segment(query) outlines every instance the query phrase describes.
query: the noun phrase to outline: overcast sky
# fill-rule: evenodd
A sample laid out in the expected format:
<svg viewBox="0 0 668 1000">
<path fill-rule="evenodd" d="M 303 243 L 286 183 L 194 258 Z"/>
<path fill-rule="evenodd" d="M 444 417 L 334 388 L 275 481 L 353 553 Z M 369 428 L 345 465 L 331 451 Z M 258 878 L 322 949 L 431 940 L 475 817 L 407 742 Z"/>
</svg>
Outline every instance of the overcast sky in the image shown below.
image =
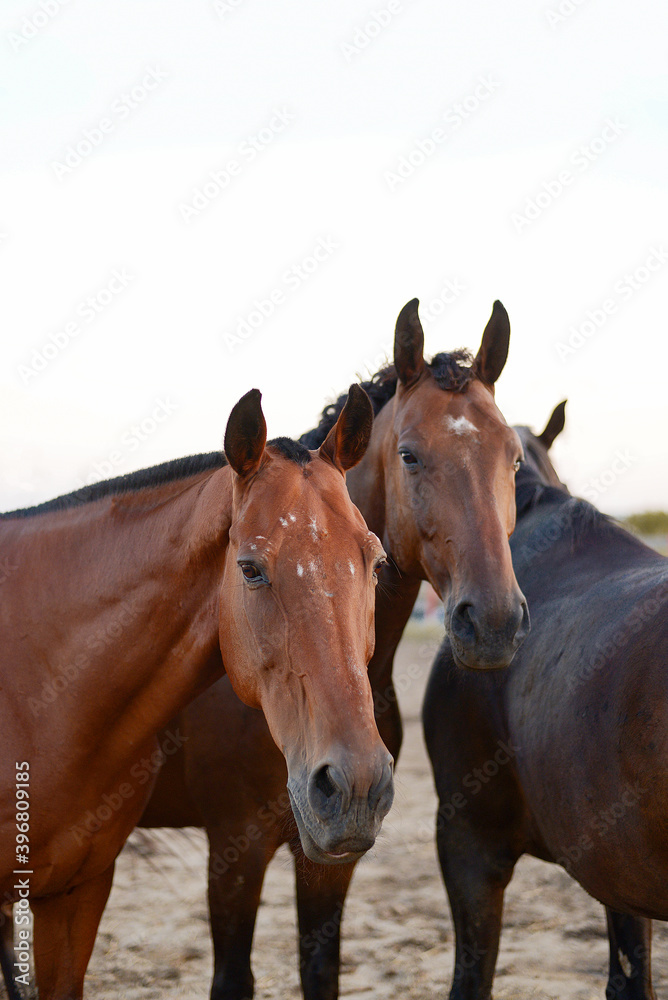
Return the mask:
<svg viewBox="0 0 668 1000">
<path fill-rule="evenodd" d="M 614 514 L 668 506 L 667 337 L 668 235 L 668 8 L 658 2 L 482 0 L 457 5 L 439 0 L 319 0 L 112 0 L 4 0 L 0 11 L 2 204 L 0 218 L 2 367 L 0 394 L 0 507 L 30 506 L 86 482 L 220 446 L 230 406 L 252 386 L 261 388 L 270 435 L 298 435 L 315 423 L 321 407 L 359 375 L 369 375 L 391 352 L 395 316 L 407 300 L 419 296 L 428 354 L 463 346 L 476 349 L 495 297 L 504 302 L 513 325 L 509 359 L 496 395 L 506 419 L 542 428 L 556 402 L 568 396 L 567 430 L 555 447 L 555 462 L 571 488 Z"/>
</svg>

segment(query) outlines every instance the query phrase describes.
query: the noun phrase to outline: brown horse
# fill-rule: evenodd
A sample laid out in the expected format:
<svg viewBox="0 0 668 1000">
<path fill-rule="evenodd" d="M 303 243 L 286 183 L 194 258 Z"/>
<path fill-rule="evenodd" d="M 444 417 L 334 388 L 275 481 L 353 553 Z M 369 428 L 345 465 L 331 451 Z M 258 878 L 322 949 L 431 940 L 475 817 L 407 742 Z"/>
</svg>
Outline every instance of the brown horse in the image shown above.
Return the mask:
<svg viewBox="0 0 668 1000">
<path fill-rule="evenodd" d="M 514 475 L 521 448 L 517 435 L 506 424 L 494 403 L 493 386 L 505 363 L 509 336 L 508 316 L 500 303 L 496 303 L 475 360 L 463 352 L 437 355 L 429 364 L 423 359 L 423 336 L 415 300 L 402 310 L 397 323 L 393 365 L 365 384 L 377 414 L 367 456 L 347 479 L 351 495 L 390 554 L 376 597 L 376 646 L 369 670 L 379 730 L 395 758 L 401 745 L 401 726 L 391 676 L 393 656 L 423 579 L 430 579 L 445 601 L 449 629 L 462 663 L 500 668 L 509 662 L 527 630 L 526 607 L 512 572 L 508 539 L 514 525 Z M 224 678 L 185 710 L 175 723 L 188 737 L 183 754 L 169 756 L 141 824 L 147 826 L 205 826 L 210 840 L 209 898 L 215 961 L 212 998 L 238 1000 L 252 996 L 251 944 L 266 865 L 280 844 L 288 842 L 295 853 L 302 984 L 306 1000 L 328 1000 L 337 997 L 341 916 L 353 865 L 328 870 L 304 860 L 290 811 L 284 763 L 272 745 L 262 716 L 243 707 Z M 310 447 L 317 447 L 336 419 L 343 402 L 326 408 L 320 427 L 300 439 Z"/>
<path fill-rule="evenodd" d="M 3 565 L 12 568 L 3 586 L 1 611 L 2 740 L 1 899 L 18 901 L 20 918 L 33 909 L 35 967 L 41 1000 L 71 1000 L 82 997 L 84 975 L 113 876 L 114 859 L 143 811 L 160 758 L 155 735 L 178 710 L 226 670 L 240 697 L 264 712 L 274 739 L 285 755 L 292 803 L 307 855 L 326 862 L 360 857 L 372 844 L 392 799 L 392 761 L 378 734 L 366 667 L 373 650 L 374 580 L 384 552 L 349 499 L 343 474 L 363 456 L 374 420 L 369 400 L 355 385 L 339 419 L 317 453 L 284 438 L 268 444 L 258 390 L 252 390 L 232 410 L 224 440 L 228 466 L 220 454 L 174 462 L 102 484 L 38 507 L 3 515 L 0 525 Z M 241 765 L 238 749 L 230 768 Z"/>
<path fill-rule="evenodd" d="M 560 485 L 547 451 L 564 422 L 562 403 L 539 438 L 520 427 L 527 460 L 517 478 L 518 525 L 511 544 L 516 573 L 532 609 L 532 632 L 508 670 L 490 677 L 460 671 L 446 641 L 434 663 L 424 702 L 425 734 L 439 797 L 437 844 L 456 931 L 455 971 L 450 1000 L 489 1000 L 501 929 L 503 895 L 518 857 L 525 853 L 562 865 L 589 893 L 607 906 L 610 958 L 607 1000 L 654 1000 L 650 962 L 650 917 L 668 920 L 668 561 L 585 502 L 574 498 Z"/>
</svg>

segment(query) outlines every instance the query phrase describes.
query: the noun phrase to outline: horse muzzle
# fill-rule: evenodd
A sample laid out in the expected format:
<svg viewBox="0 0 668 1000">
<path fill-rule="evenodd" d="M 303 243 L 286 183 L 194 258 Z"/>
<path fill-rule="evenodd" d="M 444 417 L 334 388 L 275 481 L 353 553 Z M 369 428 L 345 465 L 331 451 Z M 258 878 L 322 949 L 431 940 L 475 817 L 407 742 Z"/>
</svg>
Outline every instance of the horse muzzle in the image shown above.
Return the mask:
<svg viewBox="0 0 668 1000">
<path fill-rule="evenodd" d="M 393 759 L 383 747 L 383 752 L 365 777 L 350 762 L 328 759 L 319 762 L 310 772 L 305 767 L 290 773 L 287 786 L 304 853 L 314 862 L 326 864 L 342 864 L 356 861 L 373 846 L 384 818 L 391 807 L 394 793 L 393 776 Z"/>
<path fill-rule="evenodd" d="M 497 609 L 485 607 L 483 602 L 463 599 L 457 602 L 446 619 L 448 625 L 447 629 L 454 657 L 458 665 L 469 669 L 488 670 L 507 668 L 530 630 L 530 621 L 527 602 L 518 590 L 518 597 L 511 605 Z"/>
</svg>

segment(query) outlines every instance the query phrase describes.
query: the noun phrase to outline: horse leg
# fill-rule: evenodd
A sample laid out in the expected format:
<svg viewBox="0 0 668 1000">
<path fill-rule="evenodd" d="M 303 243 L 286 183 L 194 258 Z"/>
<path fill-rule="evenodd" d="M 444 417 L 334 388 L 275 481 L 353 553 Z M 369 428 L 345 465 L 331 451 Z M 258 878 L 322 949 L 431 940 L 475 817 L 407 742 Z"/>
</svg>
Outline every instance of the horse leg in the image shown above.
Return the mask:
<svg viewBox="0 0 668 1000">
<path fill-rule="evenodd" d="M 459 837 L 442 828 L 437 831 L 437 845 L 440 864 L 451 908 L 455 934 L 455 957 L 453 981 L 448 1000 L 490 1000 L 501 930 L 504 891 L 511 877 L 516 858 L 495 861 L 493 852 L 482 844 L 476 847 L 472 830 L 458 831 Z"/>
<path fill-rule="evenodd" d="M 304 856 L 300 849 L 295 848 L 297 905 L 299 932 L 300 972 L 304 1000 L 337 1000 L 339 991 L 340 933 L 343 909 L 348 888 L 354 869 L 354 865 L 323 866 L 314 864 Z"/>
<path fill-rule="evenodd" d="M 651 920 L 620 913 L 606 908 L 610 955 L 609 976 L 606 991 L 606 1000 L 657 1000 L 651 981 L 651 939 L 652 927 Z"/>
<path fill-rule="evenodd" d="M 93 948 L 98 928 L 112 885 L 114 868 L 114 863 L 101 874 L 57 895 L 32 899 L 31 906 L 34 917 L 33 944 L 36 979 L 40 1000 L 82 1000 L 85 974 Z"/>
<path fill-rule="evenodd" d="M 230 826 L 207 828 L 209 839 L 209 871 L 208 892 L 211 930 L 214 953 L 214 972 L 211 991 L 211 1000 L 251 1000 L 254 992 L 254 978 L 251 967 L 251 949 L 258 907 L 266 868 L 273 853 L 268 847 L 265 838 L 252 841 L 242 829 L 230 836 Z"/>
</svg>

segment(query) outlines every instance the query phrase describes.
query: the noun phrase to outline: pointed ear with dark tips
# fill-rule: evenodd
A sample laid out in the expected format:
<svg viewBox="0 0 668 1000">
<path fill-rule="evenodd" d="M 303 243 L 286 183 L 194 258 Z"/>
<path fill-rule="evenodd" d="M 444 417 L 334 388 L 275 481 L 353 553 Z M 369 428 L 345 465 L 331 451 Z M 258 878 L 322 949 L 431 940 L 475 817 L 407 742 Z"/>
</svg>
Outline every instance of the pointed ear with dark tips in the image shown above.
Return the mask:
<svg viewBox="0 0 668 1000">
<path fill-rule="evenodd" d="M 230 465 L 239 476 L 247 476 L 257 471 L 263 455 L 267 436 L 267 429 L 261 406 L 261 392 L 253 388 L 239 400 L 232 410 L 227 425 L 224 441 L 224 451 Z"/>
<path fill-rule="evenodd" d="M 398 317 L 395 330 L 394 353 L 394 363 L 400 383 L 404 385 L 408 385 L 415 381 L 423 371 L 425 364 L 423 355 L 424 347 L 424 335 L 418 314 L 419 299 L 415 298 L 406 304 L 401 311 Z"/>
<path fill-rule="evenodd" d="M 502 303 L 497 299 L 494 303 L 491 316 L 484 331 L 481 345 L 475 360 L 476 371 L 479 378 L 488 386 L 493 386 L 501 373 L 507 360 L 510 332 L 510 324 L 508 315 Z"/>
<path fill-rule="evenodd" d="M 336 423 L 329 432 L 319 451 L 319 455 L 329 461 L 343 473 L 357 464 L 365 454 L 373 428 L 373 410 L 372 405 L 365 391 L 356 383 L 350 386 L 346 403 Z"/>
<path fill-rule="evenodd" d="M 564 400 L 555 407 L 550 417 L 544 430 L 537 438 L 548 451 L 557 437 L 563 430 L 565 425 L 565 407 L 568 400 Z"/>
</svg>

